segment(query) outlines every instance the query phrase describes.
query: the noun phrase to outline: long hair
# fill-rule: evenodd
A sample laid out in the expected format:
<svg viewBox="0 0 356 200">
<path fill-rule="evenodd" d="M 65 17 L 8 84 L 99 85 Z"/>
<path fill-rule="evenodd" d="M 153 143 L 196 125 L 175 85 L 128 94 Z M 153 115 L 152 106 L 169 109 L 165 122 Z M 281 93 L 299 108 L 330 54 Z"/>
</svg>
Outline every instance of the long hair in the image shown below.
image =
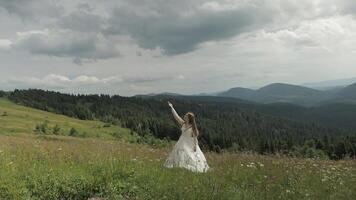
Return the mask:
<svg viewBox="0 0 356 200">
<path fill-rule="evenodd" d="M 192 125 L 193 134 L 192 137 L 198 137 L 199 133 L 196 122 L 195 117 L 195 116 L 192 112 L 188 112 L 186 115 L 188 116 L 188 123 Z"/>
</svg>

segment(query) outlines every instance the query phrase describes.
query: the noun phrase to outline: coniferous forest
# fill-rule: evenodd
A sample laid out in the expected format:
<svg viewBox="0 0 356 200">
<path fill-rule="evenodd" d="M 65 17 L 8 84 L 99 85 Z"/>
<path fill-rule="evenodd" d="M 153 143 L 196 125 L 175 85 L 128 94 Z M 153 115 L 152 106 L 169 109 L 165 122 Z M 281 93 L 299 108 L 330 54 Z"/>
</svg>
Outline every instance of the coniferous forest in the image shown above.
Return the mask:
<svg viewBox="0 0 356 200">
<path fill-rule="evenodd" d="M 174 121 L 167 104 L 168 100 L 172 102 L 179 114 L 183 115 L 187 110 L 196 113 L 200 134 L 199 138 L 200 144 L 204 149 L 218 152 L 223 151 L 240 151 L 264 154 L 282 154 L 306 157 L 318 157 L 334 159 L 339 159 L 356 156 L 356 131 L 350 130 L 325 127 L 311 122 L 302 122 L 260 113 L 247 109 L 241 108 L 238 104 L 194 99 L 175 98 L 171 96 L 163 96 L 156 98 L 129 97 L 102 95 L 73 95 L 35 89 L 28 90 L 16 90 L 12 92 L 0 92 L 0 96 L 5 96 L 15 103 L 80 119 L 87 120 L 95 119 L 129 128 L 142 136 L 149 135 L 162 139 L 166 138 L 176 140 L 180 134 L 179 126 Z"/>
</svg>

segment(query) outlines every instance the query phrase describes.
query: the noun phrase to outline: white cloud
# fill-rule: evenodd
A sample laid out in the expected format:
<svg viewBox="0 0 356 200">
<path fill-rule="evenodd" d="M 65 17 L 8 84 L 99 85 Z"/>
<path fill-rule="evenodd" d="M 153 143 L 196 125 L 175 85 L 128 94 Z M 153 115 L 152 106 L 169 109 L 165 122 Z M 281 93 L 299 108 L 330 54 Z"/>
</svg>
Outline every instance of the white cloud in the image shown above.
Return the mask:
<svg viewBox="0 0 356 200">
<path fill-rule="evenodd" d="M 74 83 L 81 84 L 92 84 L 103 83 L 103 81 L 98 79 L 97 77 L 93 76 L 88 76 L 83 75 L 76 77 L 73 81 Z"/>
<path fill-rule="evenodd" d="M 289 47 L 292 47 L 300 50 L 300 48 L 317 48 L 316 50 L 340 51 L 348 52 L 351 46 L 349 42 L 355 41 L 356 37 L 356 22 L 349 16 L 338 16 L 336 17 L 332 17 L 320 19 L 312 20 L 301 21 L 297 26 L 292 27 L 288 29 L 283 29 L 273 32 L 267 32 L 263 30 L 256 36 L 266 39 L 270 39 L 276 42 L 280 42 Z"/>
<path fill-rule="evenodd" d="M 32 77 L 28 76 L 12 77 L 2 80 L 2 85 L 1 83 L 0 89 L 17 88 L 22 89 L 33 88 L 37 88 L 53 90 L 53 89 L 63 91 L 65 92 L 70 91 L 73 89 L 79 89 L 85 93 L 90 91 L 99 92 L 103 92 L 100 90 L 104 89 L 109 90 L 105 93 L 114 94 L 110 90 L 116 87 L 141 88 L 147 88 L 146 84 L 154 83 L 163 79 L 167 80 L 169 79 L 173 80 L 175 77 L 149 76 L 144 76 L 138 75 L 119 77 L 121 76 L 114 76 L 99 78 L 95 76 L 85 75 L 80 75 L 70 78 L 68 76 L 57 74 L 49 74 L 42 77 Z"/>
<path fill-rule="evenodd" d="M 4 39 L 0 39 L 0 51 L 1 49 L 5 50 L 9 49 L 12 43 L 10 40 Z"/>
</svg>

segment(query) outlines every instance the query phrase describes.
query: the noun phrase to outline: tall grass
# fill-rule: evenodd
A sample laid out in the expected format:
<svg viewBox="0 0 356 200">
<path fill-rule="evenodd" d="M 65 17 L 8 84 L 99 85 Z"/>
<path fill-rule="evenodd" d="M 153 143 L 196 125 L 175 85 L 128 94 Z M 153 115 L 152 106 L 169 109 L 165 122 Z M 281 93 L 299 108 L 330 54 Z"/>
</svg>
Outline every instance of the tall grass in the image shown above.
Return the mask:
<svg viewBox="0 0 356 200">
<path fill-rule="evenodd" d="M 108 199 L 356 199 L 356 162 L 352 160 L 333 161 L 323 160 L 298 159 L 283 157 L 225 153 L 221 154 L 211 153 L 206 154 L 211 170 L 207 173 L 195 173 L 182 169 L 167 169 L 162 167 L 170 148 L 152 148 L 146 145 L 130 144 L 111 140 L 91 139 L 83 139 L 59 136 L 35 138 L 31 137 L 18 137 L 0 136 L 0 199 L 87 199 L 91 197 L 100 197 Z"/>
</svg>

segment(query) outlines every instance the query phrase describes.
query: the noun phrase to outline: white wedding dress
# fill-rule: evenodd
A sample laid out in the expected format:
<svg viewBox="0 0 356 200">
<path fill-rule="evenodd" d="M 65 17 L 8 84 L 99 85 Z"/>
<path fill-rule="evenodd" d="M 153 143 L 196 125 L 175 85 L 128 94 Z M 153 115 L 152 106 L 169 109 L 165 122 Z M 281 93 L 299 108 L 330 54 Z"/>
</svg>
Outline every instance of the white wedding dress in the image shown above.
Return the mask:
<svg viewBox="0 0 356 200">
<path fill-rule="evenodd" d="M 194 144 L 194 139 L 192 136 L 192 127 L 187 127 L 184 123 L 181 129 L 182 133 L 178 141 L 175 145 L 174 148 L 167 159 L 164 165 L 166 167 L 171 168 L 176 167 L 180 167 L 185 168 L 194 172 L 206 172 L 209 168 L 205 157 L 200 148 L 198 144 L 196 144 L 196 151 L 193 150 Z"/>
</svg>

